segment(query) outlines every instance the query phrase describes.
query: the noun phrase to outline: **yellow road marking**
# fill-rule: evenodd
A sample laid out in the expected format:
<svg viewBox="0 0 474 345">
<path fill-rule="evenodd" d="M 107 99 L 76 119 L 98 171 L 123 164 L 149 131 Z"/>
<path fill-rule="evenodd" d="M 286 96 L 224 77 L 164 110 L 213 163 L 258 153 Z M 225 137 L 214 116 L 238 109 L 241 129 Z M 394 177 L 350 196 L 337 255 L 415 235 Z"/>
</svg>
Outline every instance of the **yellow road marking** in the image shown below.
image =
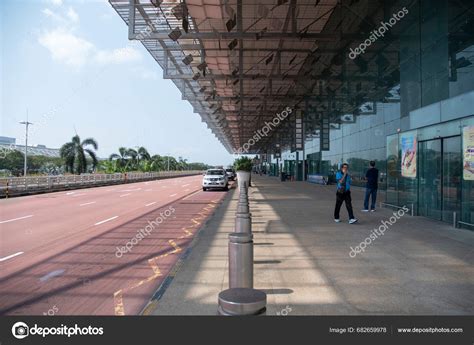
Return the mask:
<svg viewBox="0 0 474 345">
<path fill-rule="evenodd" d="M 120 289 L 114 293 L 114 305 L 115 315 L 120 316 L 125 315 L 124 308 L 123 298 L 123 294 L 132 290 L 161 276 L 163 276 L 156 262 L 157 259 L 161 258 L 166 257 L 171 254 L 179 253 L 182 249 L 174 240 L 170 239 L 168 242 L 173 248 L 173 250 L 155 257 L 148 260 L 148 263 L 154 273 L 146 279 L 140 281 L 129 287 L 125 289 Z M 198 213 L 199 217 L 192 218 L 191 220 L 194 224 L 190 225 L 190 227 L 197 227 L 202 223 L 198 221 L 206 217 L 211 213 L 202 211 Z M 186 234 L 177 238 L 179 239 L 190 236 L 194 234 L 186 227 L 181 228 Z M 169 276 L 174 276 L 178 269 L 177 264 L 170 270 Z M 209 203 L 203 210 L 210 211 L 216 206 Z M 214 203 L 218 201 L 212 201 Z"/>
<path fill-rule="evenodd" d="M 114 293 L 114 303 L 115 315 L 120 316 L 121 316 L 125 315 L 123 301 L 122 294 L 122 290 L 118 290 L 118 291 Z"/>
</svg>

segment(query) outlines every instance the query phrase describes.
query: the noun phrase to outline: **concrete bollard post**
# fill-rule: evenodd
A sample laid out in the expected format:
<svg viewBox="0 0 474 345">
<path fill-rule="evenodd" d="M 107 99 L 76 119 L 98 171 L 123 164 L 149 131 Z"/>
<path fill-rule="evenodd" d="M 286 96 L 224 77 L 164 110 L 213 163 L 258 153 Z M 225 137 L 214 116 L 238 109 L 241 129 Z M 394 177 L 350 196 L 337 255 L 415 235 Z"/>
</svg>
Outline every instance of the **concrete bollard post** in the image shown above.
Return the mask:
<svg viewBox="0 0 474 345">
<path fill-rule="evenodd" d="M 249 233 L 230 233 L 229 236 L 228 250 L 229 262 L 229 288 L 253 288 L 253 235 Z"/>
<path fill-rule="evenodd" d="M 232 288 L 220 292 L 218 296 L 218 314 L 224 316 L 242 316 L 247 315 L 252 316 L 262 316 L 266 315 L 266 305 L 267 299 L 266 294 L 262 291 L 250 288 Z"/>
</svg>

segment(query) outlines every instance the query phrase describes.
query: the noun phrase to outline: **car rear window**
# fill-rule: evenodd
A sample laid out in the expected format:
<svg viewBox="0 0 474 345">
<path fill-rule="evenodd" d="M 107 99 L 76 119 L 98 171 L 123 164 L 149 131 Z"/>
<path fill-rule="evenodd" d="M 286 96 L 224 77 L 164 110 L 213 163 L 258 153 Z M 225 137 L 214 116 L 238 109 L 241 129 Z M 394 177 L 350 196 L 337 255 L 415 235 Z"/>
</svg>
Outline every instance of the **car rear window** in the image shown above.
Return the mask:
<svg viewBox="0 0 474 345">
<path fill-rule="evenodd" d="M 223 175 L 223 171 L 221 170 L 208 170 L 206 174 L 207 175 Z"/>
</svg>

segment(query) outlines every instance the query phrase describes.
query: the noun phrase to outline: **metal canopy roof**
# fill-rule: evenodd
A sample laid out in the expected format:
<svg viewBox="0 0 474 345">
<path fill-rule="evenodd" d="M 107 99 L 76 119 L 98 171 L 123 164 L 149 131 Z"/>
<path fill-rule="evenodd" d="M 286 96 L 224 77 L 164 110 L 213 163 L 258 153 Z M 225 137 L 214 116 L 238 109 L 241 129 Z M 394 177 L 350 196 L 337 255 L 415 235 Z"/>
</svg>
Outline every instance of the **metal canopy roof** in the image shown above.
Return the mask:
<svg viewBox="0 0 474 345">
<path fill-rule="evenodd" d="M 141 42 L 163 69 L 165 78 L 171 79 L 182 93 L 182 98 L 188 100 L 229 152 L 235 152 L 280 111 L 287 107 L 305 110 L 305 137 L 318 136 L 321 118 L 329 118 L 333 126 L 343 122 L 346 114 L 362 115 L 375 113 L 375 103 L 364 112 L 362 106 L 368 102 L 383 101 L 397 101 L 397 95 L 388 93 L 399 81 L 398 69 L 399 63 L 397 37 L 398 28 L 394 26 L 387 35 L 373 43 L 362 56 L 353 60 L 348 57 L 350 47 L 355 47 L 368 38 L 371 31 L 380 26 L 380 22 L 401 8 L 390 2 L 346 0 L 264 0 L 260 1 L 238 0 L 189 0 L 185 2 L 150 0 L 110 0 L 111 4 L 129 27 L 129 38 Z M 251 147 L 249 153 L 273 152 L 276 143 L 289 148 L 294 140 L 294 121 L 289 116 L 277 129 Z"/>
</svg>

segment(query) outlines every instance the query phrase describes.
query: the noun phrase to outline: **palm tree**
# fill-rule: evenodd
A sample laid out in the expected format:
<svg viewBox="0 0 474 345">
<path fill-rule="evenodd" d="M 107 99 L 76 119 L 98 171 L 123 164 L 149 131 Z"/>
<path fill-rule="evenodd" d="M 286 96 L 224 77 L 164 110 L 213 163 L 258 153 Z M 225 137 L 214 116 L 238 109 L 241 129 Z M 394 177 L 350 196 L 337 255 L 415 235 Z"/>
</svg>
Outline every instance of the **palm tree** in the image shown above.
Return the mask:
<svg viewBox="0 0 474 345">
<path fill-rule="evenodd" d="M 139 147 L 137 150 L 139 160 L 150 160 L 151 156 L 145 147 Z"/>
<path fill-rule="evenodd" d="M 166 163 L 164 157 L 163 157 L 158 154 L 156 154 L 152 156 L 151 155 L 150 160 L 154 162 L 153 169 L 155 171 L 165 170 L 166 168 Z"/>
<path fill-rule="evenodd" d="M 130 159 L 132 166 L 132 170 L 136 168 L 138 164 L 139 160 L 139 156 L 137 151 L 134 149 L 130 148 L 127 150 L 127 154 Z"/>
<path fill-rule="evenodd" d="M 130 150 L 124 147 L 121 147 L 118 149 L 119 153 L 118 154 L 116 153 L 110 155 L 109 157 L 109 161 L 117 161 L 119 167 L 123 167 L 127 166 L 128 161 L 130 157 L 129 151 Z"/>
<path fill-rule="evenodd" d="M 89 155 L 92 161 L 92 166 L 93 170 L 97 165 L 98 161 L 95 151 L 99 148 L 96 140 L 92 138 L 88 138 L 82 141 L 78 135 L 75 135 L 70 142 L 64 144 L 60 149 L 60 156 L 64 159 L 66 167 L 66 171 L 73 173 L 79 174 L 83 173 L 87 171 L 87 164 L 86 153 Z M 93 150 L 85 147 L 92 146 Z"/>
<path fill-rule="evenodd" d="M 177 166 L 178 170 L 186 170 L 187 166 L 187 159 L 183 159 L 180 155 L 178 158 L 178 161 Z"/>
</svg>

